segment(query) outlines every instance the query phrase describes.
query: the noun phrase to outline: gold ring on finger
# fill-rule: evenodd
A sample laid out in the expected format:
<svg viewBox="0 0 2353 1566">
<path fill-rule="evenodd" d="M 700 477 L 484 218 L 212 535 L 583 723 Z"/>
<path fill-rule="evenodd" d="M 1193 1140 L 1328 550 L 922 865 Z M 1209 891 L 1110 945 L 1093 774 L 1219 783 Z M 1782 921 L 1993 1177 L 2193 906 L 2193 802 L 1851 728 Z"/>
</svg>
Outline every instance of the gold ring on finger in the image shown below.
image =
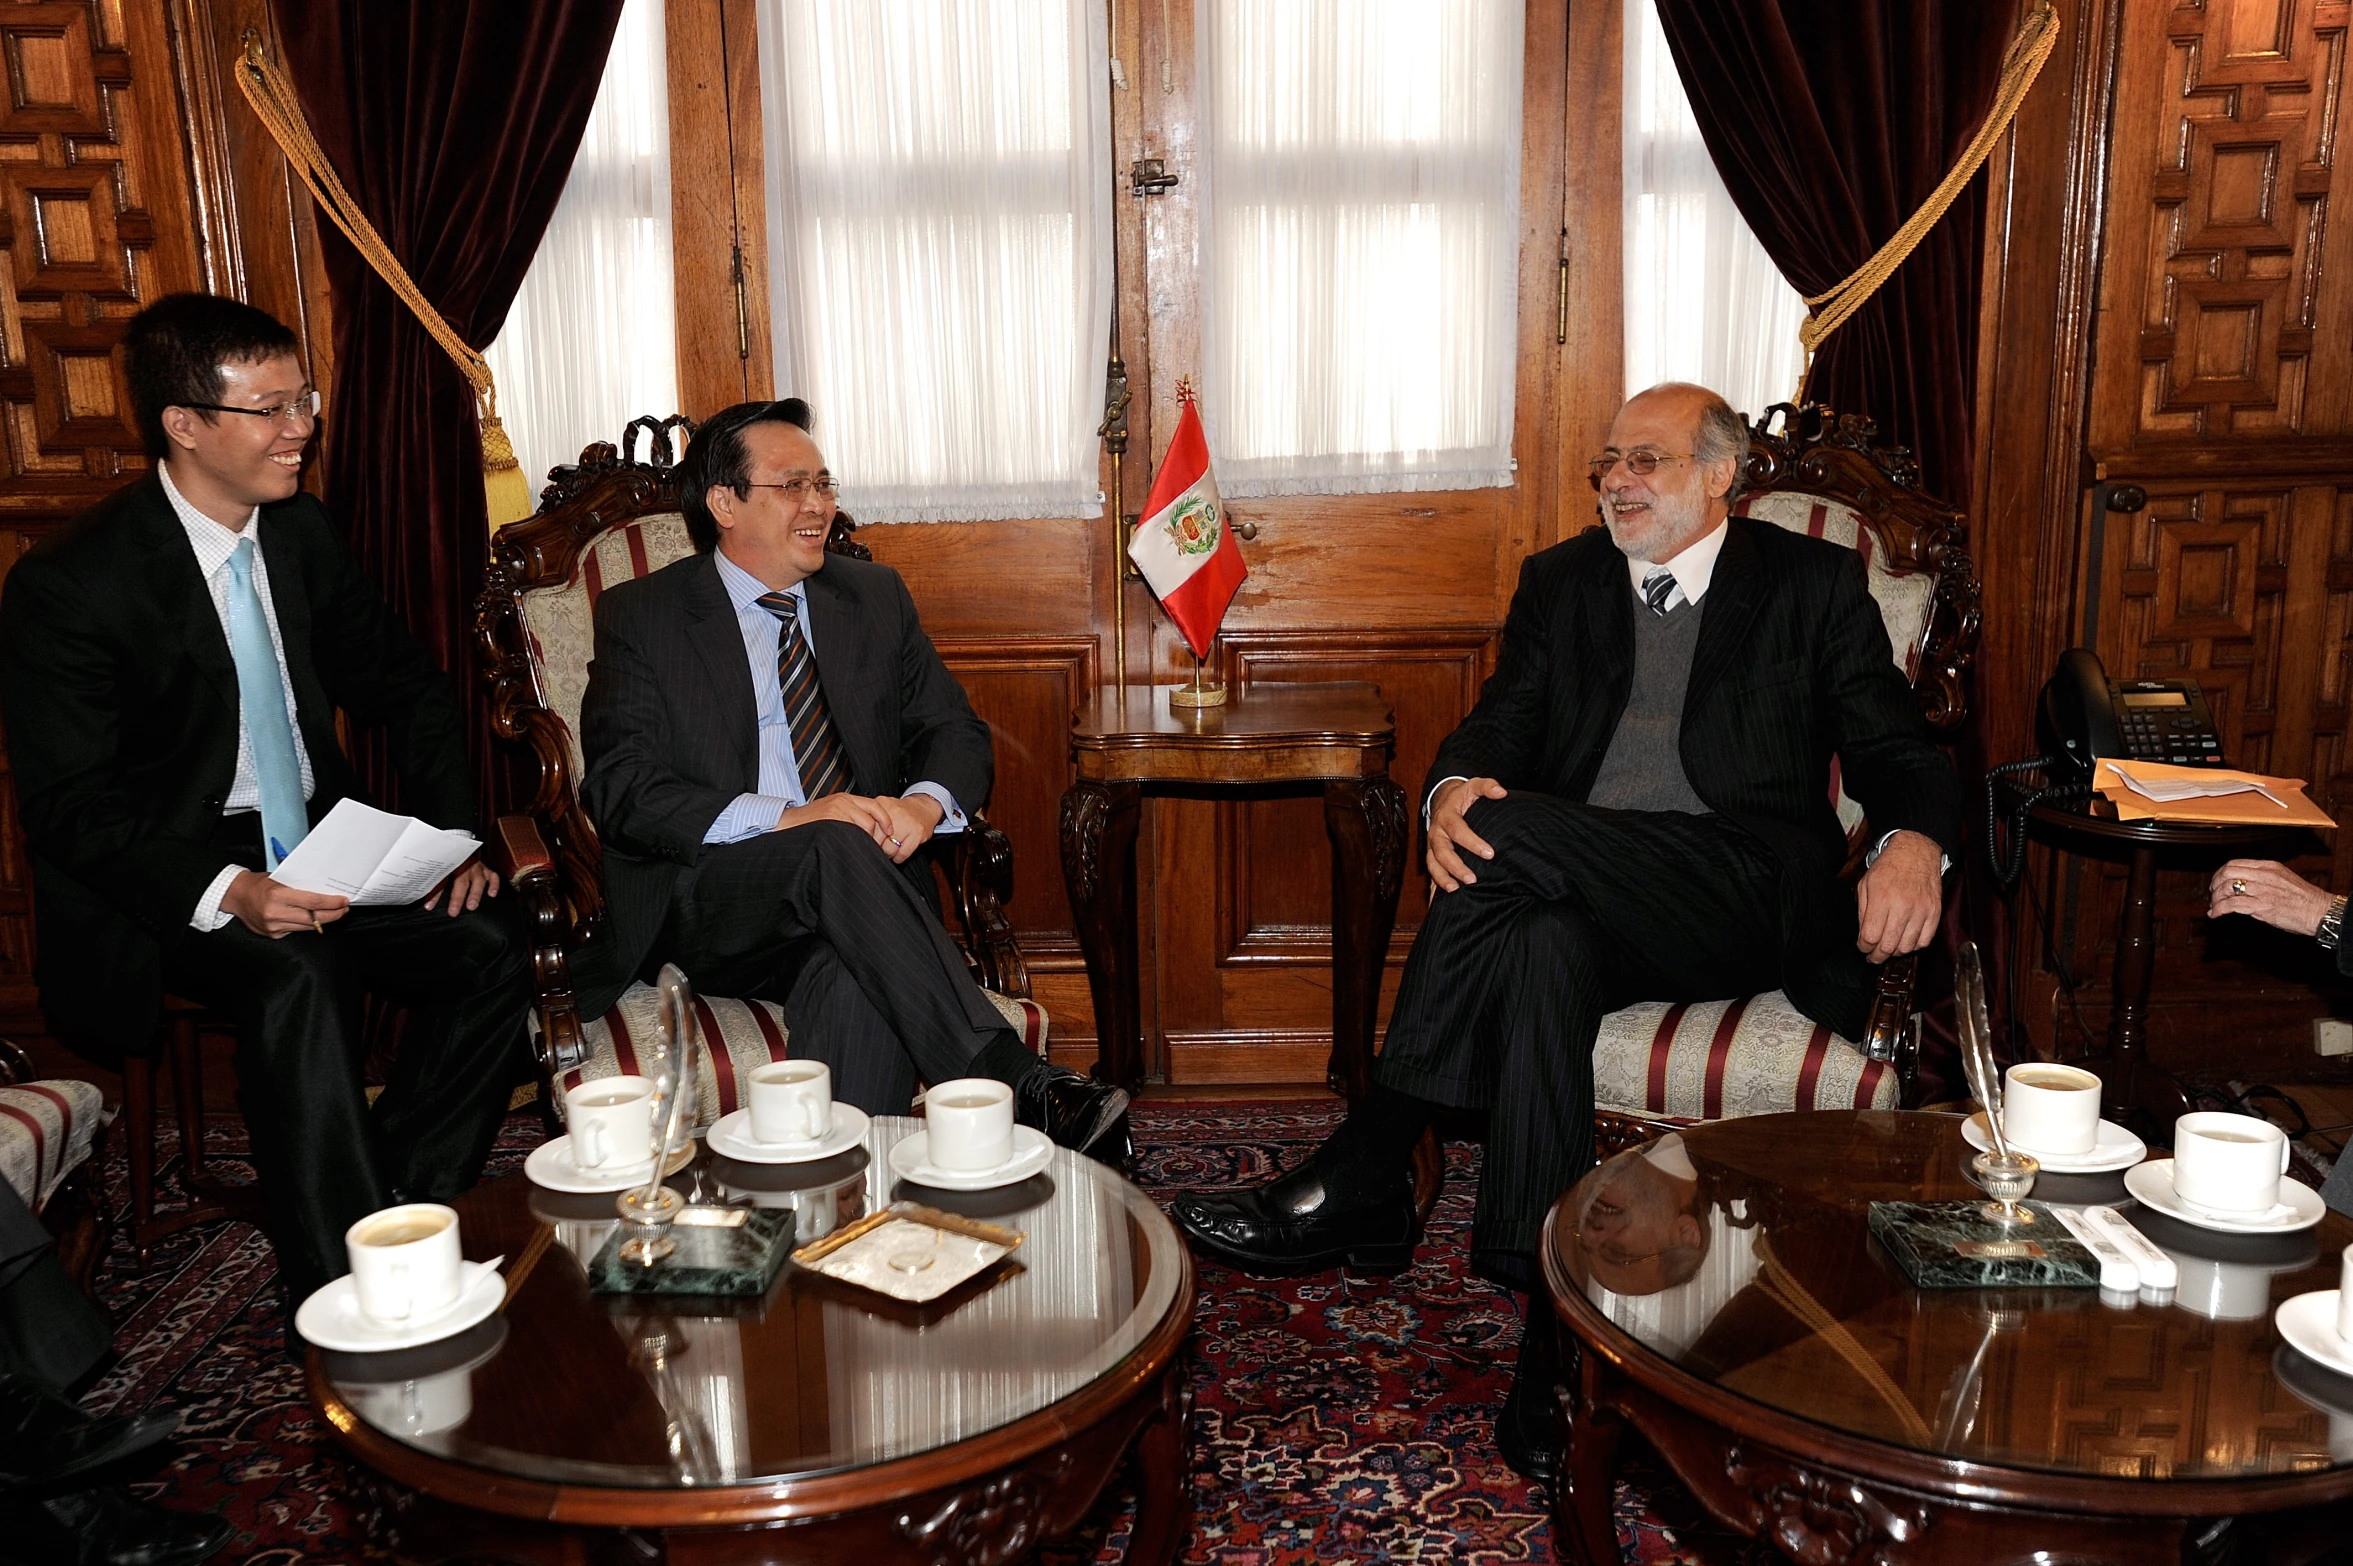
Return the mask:
<svg viewBox="0 0 2353 1566">
<path fill-rule="evenodd" d="M 2230 883 L 2231 895 L 2238 897 L 2245 897 L 2248 892 L 2247 883 L 2242 879 L 2233 879 Z"/>
</svg>

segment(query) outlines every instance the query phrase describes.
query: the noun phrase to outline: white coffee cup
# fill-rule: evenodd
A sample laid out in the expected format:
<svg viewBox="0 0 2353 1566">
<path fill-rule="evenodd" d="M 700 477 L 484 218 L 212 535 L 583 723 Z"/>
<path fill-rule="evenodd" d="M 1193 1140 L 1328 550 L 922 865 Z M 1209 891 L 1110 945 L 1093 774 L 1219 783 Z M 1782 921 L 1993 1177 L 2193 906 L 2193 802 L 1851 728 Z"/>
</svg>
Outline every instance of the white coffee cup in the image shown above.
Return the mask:
<svg viewBox="0 0 2353 1566">
<path fill-rule="evenodd" d="M 2336 1329 L 2340 1338 L 2353 1342 L 2353 1245 L 2347 1245 L 2341 1257 L 2340 1293 Z"/>
<path fill-rule="evenodd" d="M 2261 1214 L 2277 1204 L 2280 1182 L 2289 1164 L 2290 1148 L 2283 1130 L 2268 1121 L 2242 1114 L 2209 1111 L 2183 1115 L 2176 1121 L 2172 1176 L 2176 1196 L 2195 1206 L 2224 1213 Z"/>
<path fill-rule="evenodd" d="M 820 1141 L 831 1129 L 833 1113 L 829 1068 L 820 1061 L 795 1059 L 758 1066 L 749 1074 L 747 1094 L 752 1139 L 767 1144 L 790 1144 Z"/>
<path fill-rule="evenodd" d="M 2053 1063 L 2027 1062 L 2008 1068 L 2003 1096 L 2005 1136 L 2029 1154 L 2075 1155 L 2092 1152 L 2097 1142 L 2102 1083 L 2098 1077 L 2077 1067 Z"/>
<path fill-rule="evenodd" d="M 415 1380 L 351 1388 L 350 1402 L 366 1421 L 387 1433 L 412 1438 L 444 1432 L 461 1426 L 472 1413 L 471 1371 L 461 1369 Z"/>
<path fill-rule="evenodd" d="M 940 1170 L 974 1172 L 997 1168 L 1012 1158 L 1014 1117 L 1012 1089 L 1001 1081 L 968 1077 L 936 1084 L 926 1093 L 927 1161 Z"/>
<path fill-rule="evenodd" d="M 567 1092 L 565 1116 L 573 1162 L 583 1170 L 625 1169 L 649 1163 L 653 1159 L 652 1100 L 653 1085 L 648 1078 L 626 1075 L 587 1081 Z"/>
<path fill-rule="evenodd" d="M 437 1314 L 455 1303 L 461 1290 L 462 1264 L 458 1216 L 450 1207 L 429 1203 L 411 1203 L 380 1210 L 352 1224 L 346 1232 L 347 1255 L 361 1315 L 380 1325 L 397 1326 Z"/>
</svg>

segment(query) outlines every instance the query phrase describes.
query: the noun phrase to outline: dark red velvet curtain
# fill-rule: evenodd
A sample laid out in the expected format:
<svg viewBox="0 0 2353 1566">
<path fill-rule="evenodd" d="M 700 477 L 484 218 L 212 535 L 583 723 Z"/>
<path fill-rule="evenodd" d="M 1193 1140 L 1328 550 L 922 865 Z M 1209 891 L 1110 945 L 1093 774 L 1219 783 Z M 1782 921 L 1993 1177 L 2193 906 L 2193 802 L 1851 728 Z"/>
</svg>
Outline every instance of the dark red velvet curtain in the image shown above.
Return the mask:
<svg viewBox="0 0 2353 1566">
<path fill-rule="evenodd" d="M 1857 268 L 1924 202 L 1979 126 L 1993 100 L 2020 0 L 1656 0 L 1666 35 L 1704 139 L 1735 203 L 1785 277 L 1805 296 L 1822 293 Z M 1928 491 L 1966 508 L 1972 472 L 1971 433 L 1985 183 L 1976 178 L 1900 269 L 1819 350 L 1808 389 L 1809 400 L 1876 418 L 1883 438 L 1913 448 Z"/>
<path fill-rule="evenodd" d="M 482 349 L 496 337 L 563 190 L 596 94 L 624 0 L 500 0 L 496 3 L 407 4 L 384 0 L 272 0 L 286 64 L 314 132 L 345 184 L 427 297 L 468 343 Z M 322 218 L 319 225 L 332 295 L 335 395 L 323 450 L 326 500 L 358 558 L 420 641 L 450 674 L 471 717 L 470 738 L 485 814 L 497 807 L 496 768 L 470 628 L 487 561 L 487 518 L 473 401 L 467 381 L 357 252 Z M 354 734 L 355 763 L 378 798 L 398 800 L 397 784 L 379 735 Z"/>
</svg>

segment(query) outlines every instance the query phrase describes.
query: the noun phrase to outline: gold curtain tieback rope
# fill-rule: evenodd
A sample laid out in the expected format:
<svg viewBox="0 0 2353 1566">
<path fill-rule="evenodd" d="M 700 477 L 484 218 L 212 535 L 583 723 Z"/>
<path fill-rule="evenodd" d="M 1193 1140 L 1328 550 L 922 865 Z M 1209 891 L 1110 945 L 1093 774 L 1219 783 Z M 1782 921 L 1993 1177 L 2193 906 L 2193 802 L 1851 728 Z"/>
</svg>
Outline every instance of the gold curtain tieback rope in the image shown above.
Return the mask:
<svg viewBox="0 0 2353 1566">
<path fill-rule="evenodd" d="M 1994 103 L 1971 141 L 1934 191 L 1885 244 L 1850 275 L 1823 293 L 1804 299 L 1810 310 L 1799 331 L 1806 362 L 1794 401 L 1803 406 L 1815 354 L 1821 343 L 1855 314 L 1906 259 L 1941 218 L 1982 165 L 2011 122 L 2058 41 L 2059 22 L 2050 0 L 2034 0 L 2008 45 Z"/>
<path fill-rule="evenodd" d="M 320 208 L 455 363 L 473 390 L 479 422 L 490 529 L 532 514 L 530 490 L 496 410 L 496 387 L 484 356 L 465 342 L 425 296 L 348 190 L 307 124 L 293 85 L 266 50 L 259 30 L 249 26 L 244 33 L 244 55 L 234 74 L 241 91 Z"/>
</svg>

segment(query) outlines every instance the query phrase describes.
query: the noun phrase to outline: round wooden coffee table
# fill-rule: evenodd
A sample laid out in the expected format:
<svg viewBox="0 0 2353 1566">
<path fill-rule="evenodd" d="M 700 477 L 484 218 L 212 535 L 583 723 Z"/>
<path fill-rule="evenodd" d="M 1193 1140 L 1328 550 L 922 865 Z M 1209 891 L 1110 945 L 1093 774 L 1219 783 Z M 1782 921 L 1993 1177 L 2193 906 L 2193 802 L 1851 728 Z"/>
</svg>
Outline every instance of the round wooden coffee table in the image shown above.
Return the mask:
<svg viewBox="0 0 2353 1566">
<path fill-rule="evenodd" d="M 2344 1531 L 2353 1484 L 2353 1383 L 2284 1346 L 2271 1309 L 2289 1296 L 2333 1287 L 2353 1222 L 2332 1213 L 2313 1231 L 2260 1238 L 2202 1231 L 2127 1204 L 2130 1219 L 2182 1262 L 2183 1286 L 2172 1303 L 2106 1302 L 2096 1289 L 1917 1289 L 1867 1232 L 1872 1200 L 1962 1200 L 1980 1195 L 1961 1174 L 1969 1149 L 1957 1115 L 1817 1111 L 1710 1123 L 1604 1163 L 1551 1209 L 1542 1246 L 1547 1283 L 1560 1320 L 1584 1350 L 1561 1398 L 1566 1438 L 1554 1536 L 1565 1559 L 1616 1562 L 1610 1496 L 1620 1434 L 1631 1425 L 1716 1518 L 1805 1562 L 2174 1562 L 2210 1519 L 2237 1518 L 2240 1559 L 2281 1559 L 2282 1539 L 2309 1529 Z M 2069 1181 L 2066 1200 L 2122 1200 L 2121 1177 L 2104 1193 L 2089 1176 Z"/>
<path fill-rule="evenodd" d="M 877 1116 L 865 1145 L 819 1165 L 753 1167 L 705 1154 L 672 1185 L 791 1210 L 802 1245 L 899 1198 L 1024 1230 L 1016 1268 L 987 1287 L 918 1310 L 790 1265 L 762 1299 L 592 1294 L 583 1268 L 613 1229 L 611 1196 L 558 1196 L 515 1174 L 458 1200 L 467 1257 L 505 1256 L 511 1287 L 504 1312 L 455 1339 L 395 1356 L 308 1352 L 310 1396 L 348 1447 L 391 1486 L 363 1476 L 354 1500 L 378 1537 L 412 1559 L 646 1559 L 657 1546 L 672 1566 L 782 1561 L 1003 1562 L 1077 1526 L 1131 1446 L 1141 1488 L 1129 1559 L 1168 1562 L 1184 1536 L 1187 1394 L 1178 1350 L 1190 1328 L 1195 1277 L 1187 1249 L 1150 1199 L 1110 1169 L 1057 1148 L 1045 1173 L 1004 1190 L 961 1195 L 905 1186 L 888 1170 L 888 1148 L 922 1122 Z"/>
</svg>

